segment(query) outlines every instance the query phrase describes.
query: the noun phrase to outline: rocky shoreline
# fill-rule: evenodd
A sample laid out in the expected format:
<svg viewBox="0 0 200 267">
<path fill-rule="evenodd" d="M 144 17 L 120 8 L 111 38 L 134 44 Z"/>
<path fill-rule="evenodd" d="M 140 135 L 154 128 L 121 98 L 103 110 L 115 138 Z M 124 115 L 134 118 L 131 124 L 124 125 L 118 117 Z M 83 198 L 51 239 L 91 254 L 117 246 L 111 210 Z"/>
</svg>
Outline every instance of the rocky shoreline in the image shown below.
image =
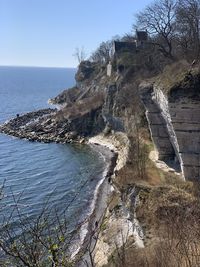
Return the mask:
<svg viewBox="0 0 200 267">
<path fill-rule="evenodd" d="M 82 138 L 74 131 L 69 131 L 70 121 L 65 121 L 65 123 L 62 123 L 57 120 L 56 117 L 58 110 L 49 108 L 47 109 L 43 109 L 36 111 L 30 112 L 20 116 L 18 113 L 15 118 L 11 119 L 0 126 L 0 133 L 2 133 L 23 139 L 26 139 L 33 142 L 35 141 L 40 142 L 49 143 L 51 142 L 62 143 L 83 142 L 83 138 Z"/>
<path fill-rule="evenodd" d="M 100 231 L 100 227 L 107 209 L 109 199 L 112 192 L 111 178 L 114 172 L 116 165 L 118 154 L 112 150 L 100 144 L 96 143 L 97 144 L 90 144 L 90 146 L 101 154 L 102 154 L 105 159 L 106 163 L 106 167 L 101 179 L 97 185 L 94 193 L 93 204 L 92 202 L 91 212 L 86 222 L 87 228 L 87 233 L 85 237 L 81 248 L 80 249 L 79 253 L 85 253 L 81 261 L 76 264 L 77 267 L 86 266 L 83 262 L 87 262 L 88 266 L 91 266 L 90 252 L 94 250 L 98 239 L 98 235 Z"/>
<path fill-rule="evenodd" d="M 89 139 L 89 143 L 98 145 L 115 152 L 117 156 L 114 168 L 112 173 L 107 176 L 111 178 L 110 192 L 107 196 L 106 200 L 108 205 L 104 205 L 104 210 L 102 218 L 102 225 L 96 235 L 96 240 L 92 255 L 94 262 L 95 266 L 100 267 L 107 263 L 109 257 L 115 249 L 115 246 L 112 245 L 117 243 L 121 246 L 122 241 L 121 238 L 121 233 L 128 237 L 133 235 L 133 226 L 126 214 L 122 214 L 122 216 L 116 218 L 111 210 L 113 205 L 115 206 L 115 198 L 120 199 L 120 193 L 118 189 L 115 184 L 115 173 L 117 172 L 127 164 L 129 153 L 129 147 L 130 145 L 129 140 L 126 134 L 122 132 L 118 132 L 106 136 L 102 134 L 95 136 Z M 106 220 L 106 227 L 110 234 L 110 238 L 108 243 L 104 241 L 104 233 L 103 226 Z M 106 203 L 105 202 L 103 194 L 100 194 L 98 204 L 101 208 L 102 202 Z"/>
<path fill-rule="evenodd" d="M 101 223 L 107 208 L 109 199 L 112 192 L 111 177 L 113 177 L 114 171 L 122 166 L 124 160 L 121 156 L 121 151 L 117 148 L 119 145 L 112 135 L 105 137 L 103 134 L 90 138 L 88 142 L 88 137 L 82 138 L 75 133 L 69 131 L 63 135 L 61 131 L 63 124 L 59 128 L 54 117 L 57 111 L 56 109 L 43 109 L 38 111 L 28 113 L 20 116 L 18 115 L 14 118 L 0 125 L 0 132 L 9 135 L 14 136 L 21 139 L 25 139 L 29 141 L 34 141 L 48 143 L 53 142 L 66 144 L 67 143 L 86 143 L 99 153 L 105 158 L 106 165 L 104 173 L 102 174 L 102 178 L 97 185 L 94 193 L 94 197 L 91 209 L 91 212 L 87 220 L 87 233 L 83 240 L 80 250 L 78 249 L 77 253 L 80 253 L 90 246 L 90 249 L 96 246 L 95 236 L 100 232 L 95 230 L 97 228 L 96 224 L 100 225 Z M 86 252 L 85 259 L 89 262 L 89 256 Z"/>
</svg>

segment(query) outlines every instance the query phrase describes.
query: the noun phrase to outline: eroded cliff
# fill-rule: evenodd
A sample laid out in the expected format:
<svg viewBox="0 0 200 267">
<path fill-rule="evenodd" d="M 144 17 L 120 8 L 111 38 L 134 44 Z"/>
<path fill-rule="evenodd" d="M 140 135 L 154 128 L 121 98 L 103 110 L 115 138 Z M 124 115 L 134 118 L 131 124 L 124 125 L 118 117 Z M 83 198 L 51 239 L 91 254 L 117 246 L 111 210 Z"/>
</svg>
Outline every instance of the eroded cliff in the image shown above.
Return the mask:
<svg viewBox="0 0 200 267">
<path fill-rule="evenodd" d="M 200 77 L 199 73 L 189 71 L 181 81 L 175 84 L 166 92 L 164 87 L 160 84 L 155 83 L 151 84 L 143 84 L 141 87 L 141 96 L 146 109 L 146 114 L 153 141 L 159 153 L 159 158 L 177 167 L 180 167 L 183 175 L 186 179 L 200 179 L 200 134 Z"/>
<path fill-rule="evenodd" d="M 117 148 L 118 157 L 117 164 L 122 157 L 124 161 L 120 168 L 116 168 L 112 177 L 106 177 L 112 184 L 112 190 L 104 217 L 99 227 L 98 237 L 100 243 L 95 251 L 101 257 L 105 258 L 109 265 L 108 255 L 113 256 L 116 249 L 116 240 L 120 241 L 118 245 L 124 247 L 120 234 L 124 232 L 127 237 L 126 241 L 138 249 L 136 236 L 139 236 L 139 231 L 144 232 L 144 236 L 139 239 L 145 247 L 152 243 L 147 240 L 152 227 L 151 240 L 159 235 L 154 225 L 155 221 L 162 226 L 169 218 L 172 211 L 178 217 L 183 205 L 191 211 L 195 197 L 190 186 L 181 180 L 173 170 L 181 172 L 186 180 L 198 180 L 200 176 L 200 97 L 200 77 L 199 70 L 186 68 L 178 79 L 172 78 L 170 84 L 166 85 L 161 75 L 149 79 L 150 74 L 148 74 L 148 80 L 138 72 L 136 68 L 125 70 L 121 73 L 113 70 L 112 75 L 108 76 L 106 72 L 106 67 L 86 61 L 80 64 L 76 77 L 77 83 L 75 87 L 64 91 L 53 99 L 49 100 L 52 104 L 59 105 L 60 109 L 48 109 L 21 115 L 0 126 L 1 132 L 34 141 L 67 143 L 68 142 L 87 142 L 89 138 L 99 135 L 92 140 L 103 145 L 111 143 L 113 151 Z M 149 159 L 148 154 L 152 151 L 151 138 L 159 154 L 159 159 L 165 162 L 174 169 L 164 169 L 167 173 L 163 173 L 163 168 L 158 169 L 156 164 Z M 139 199 L 138 203 L 134 199 Z M 103 252 L 99 253 L 101 248 Z M 112 236 L 112 240 L 108 237 Z M 149 135 L 150 130 L 151 140 Z"/>
</svg>

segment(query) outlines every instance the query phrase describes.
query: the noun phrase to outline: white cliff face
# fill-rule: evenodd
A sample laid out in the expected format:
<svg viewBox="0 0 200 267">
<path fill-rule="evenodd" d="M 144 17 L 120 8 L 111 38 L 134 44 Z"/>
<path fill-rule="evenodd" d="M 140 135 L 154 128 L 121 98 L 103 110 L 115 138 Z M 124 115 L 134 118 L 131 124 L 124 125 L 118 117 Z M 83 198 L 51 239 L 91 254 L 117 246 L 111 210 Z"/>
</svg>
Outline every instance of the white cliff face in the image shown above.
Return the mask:
<svg viewBox="0 0 200 267">
<path fill-rule="evenodd" d="M 146 114 L 153 141 L 159 153 L 159 159 L 166 161 L 170 160 L 178 161 L 183 175 L 187 179 L 200 179 L 200 98 L 195 88 L 187 89 L 177 87 L 170 92 L 169 92 L 167 96 L 158 87 L 151 85 L 146 85 L 141 87 L 141 97 L 146 109 Z"/>
<path fill-rule="evenodd" d="M 168 99 L 167 98 L 162 91 L 158 88 L 154 88 L 154 92 L 152 96 L 152 100 L 160 107 L 161 116 L 163 117 L 165 121 L 169 139 L 174 149 L 175 155 L 174 161 L 178 160 L 179 161 L 181 170 L 184 176 L 183 163 L 183 161 L 180 152 L 179 145 L 175 131 L 172 122 L 171 115 L 172 111 L 170 114 Z"/>
<path fill-rule="evenodd" d="M 152 140 L 159 154 L 159 159 L 168 162 L 174 163 L 177 156 L 174 147 L 170 138 L 169 132 L 166 121 L 167 115 L 166 117 L 167 109 L 167 104 L 166 102 L 162 100 L 162 104 L 160 99 L 158 100 L 159 96 L 154 93 L 153 87 L 148 85 L 148 86 L 142 88 L 141 91 L 141 97 L 146 109 L 146 116 L 148 121 L 149 127 L 151 134 Z M 165 110 L 163 113 L 163 105 Z"/>
<path fill-rule="evenodd" d="M 176 135 L 179 146 L 179 154 L 182 159 L 183 165 L 183 171 L 185 178 L 194 179 L 200 179 L 200 101 L 184 97 L 184 98 L 169 102 L 169 109 L 170 111 L 172 124 Z"/>
</svg>

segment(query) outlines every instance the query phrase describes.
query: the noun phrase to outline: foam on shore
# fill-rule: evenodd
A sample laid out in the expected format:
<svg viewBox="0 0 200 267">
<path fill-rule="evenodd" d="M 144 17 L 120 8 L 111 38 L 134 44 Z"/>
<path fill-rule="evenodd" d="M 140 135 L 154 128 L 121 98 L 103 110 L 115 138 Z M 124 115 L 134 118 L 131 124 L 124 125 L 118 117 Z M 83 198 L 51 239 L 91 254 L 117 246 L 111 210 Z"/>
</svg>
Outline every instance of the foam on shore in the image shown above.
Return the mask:
<svg viewBox="0 0 200 267">
<path fill-rule="evenodd" d="M 105 168 L 102 174 L 102 177 L 97 184 L 94 193 L 93 197 L 88 214 L 87 213 L 87 218 L 80 228 L 79 237 L 78 243 L 74 244 L 71 248 L 71 259 L 75 259 L 74 258 L 79 252 L 82 246 L 85 247 L 87 246 L 92 233 L 95 229 L 95 224 L 96 222 L 100 222 L 103 216 L 107 206 L 107 200 L 109 195 L 111 191 L 111 186 L 108 181 L 108 179 L 113 172 L 115 167 L 116 157 L 116 153 L 115 153 L 104 146 L 93 144 L 89 144 L 91 148 L 95 149 L 95 151 L 99 153 L 100 156 L 104 158 L 104 160 L 106 163 Z"/>
</svg>

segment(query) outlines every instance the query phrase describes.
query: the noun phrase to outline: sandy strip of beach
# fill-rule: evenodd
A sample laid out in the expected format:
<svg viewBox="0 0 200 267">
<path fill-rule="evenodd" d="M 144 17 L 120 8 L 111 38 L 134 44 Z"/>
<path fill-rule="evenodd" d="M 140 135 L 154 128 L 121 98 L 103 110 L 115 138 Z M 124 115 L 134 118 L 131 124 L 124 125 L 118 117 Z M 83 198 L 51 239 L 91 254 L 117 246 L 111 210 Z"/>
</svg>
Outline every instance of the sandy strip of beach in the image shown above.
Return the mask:
<svg viewBox="0 0 200 267">
<path fill-rule="evenodd" d="M 99 230 L 98 225 L 99 227 L 104 216 L 106 210 L 109 197 L 109 196 L 111 192 L 111 185 L 109 181 L 109 176 L 113 173 L 115 165 L 116 165 L 116 158 L 117 154 L 113 151 L 110 151 L 106 146 L 106 148 L 100 145 L 95 144 L 91 143 L 92 148 L 99 152 L 100 153 L 105 157 L 105 161 L 107 162 L 105 171 L 104 172 L 101 179 L 96 188 L 94 193 L 94 197 L 91 210 L 91 213 L 84 226 L 87 230 L 80 252 L 86 250 L 87 252 L 84 256 L 82 261 L 78 262 L 77 266 L 87 266 L 82 262 L 86 260 L 90 267 L 90 258 L 89 251 L 92 251 L 93 249 L 96 245 L 96 237 L 98 233 Z"/>
<path fill-rule="evenodd" d="M 110 212 L 107 210 L 108 203 L 111 199 L 111 195 L 114 191 L 118 191 L 108 182 L 111 175 L 112 179 L 116 178 L 114 174 L 115 170 L 119 170 L 126 165 L 128 159 L 129 147 L 129 140 L 125 134 L 121 132 L 118 132 L 113 135 L 105 136 L 103 134 L 95 136 L 89 139 L 89 144 L 99 145 L 102 147 L 107 148 L 117 156 L 117 161 L 115 156 L 115 160 L 111 159 L 111 165 L 106 178 L 103 182 L 99 190 L 98 196 L 96 200 L 96 204 L 90 226 L 90 233 L 95 231 L 95 222 L 98 222 L 99 226 L 106 215 Z M 104 242 L 101 233 L 97 232 L 94 236 L 90 247 L 90 251 L 93 251 L 92 255 L 94 259 L 95 266 L 101 266 L 107 262 L 107 257 L 105 257 L 110 255 L 109 251 L 110 249 L 108 245 Z M 119 246 L 121 243 L 121 236 L 116 235 L 116 230 L 118 233 L 122 230 L 125 235 L 133 234 L 132 229 L 130 225 L 130 221 L 125 217 L 118 220 L 118 221 L 114 218 L 110 218 L 112 221 L 115 229 L 113 232 L 114 235 L 113 240 L 116 238 L 119 242 Z M 89 261 L 89 255 L 85 258 Z"/>
<path fill-rule="evenodd" d="M 95 205 L 92 214 L 88 217 L 87 233 L 82 247 L 83 251 L 87 248 L 87 251 L 94 251 L 101 249 L 101 245 L 98 238 L 99 228 L 106 213 L 110 196 L 114 189 L 110 182 L 110 178 L 114 176 L 114 171 L 119 169 L 123 167 L 126 163 L 128 155 L 128 146 L 129 142 L 128 139 L 124 133 L 119 132 L 114 135 L 105 136 L 102 134 L 93 137 L 89 139 L 88 144 L 94 149 L 103 155 L 107 161 L 107 165 L 104 173 L 101 182 L 98 187 L 98 191 L 96 195 L 94 195 L 95 199 Z M 89 252 L 87 252 L 83 258 L 90 266 L 90 257 Z M 82 261 L 76 266 L 86 266 Z"/>
<path fill-rule="evenodd" d="M 115 134 L 106 136 L 102 134 L 95 136 L 89 139 L 89 144 L 98 144 L 105 147 L 109 148 L 112 151 L 116 152 L 118 155 L 117 161 L 116 163 L 115 170 L 118 170 L 125 166 L 128 159 L 129 147 L 129 140 L 125 133 L 121 132 L 116 132 Z"/>
</svg>

